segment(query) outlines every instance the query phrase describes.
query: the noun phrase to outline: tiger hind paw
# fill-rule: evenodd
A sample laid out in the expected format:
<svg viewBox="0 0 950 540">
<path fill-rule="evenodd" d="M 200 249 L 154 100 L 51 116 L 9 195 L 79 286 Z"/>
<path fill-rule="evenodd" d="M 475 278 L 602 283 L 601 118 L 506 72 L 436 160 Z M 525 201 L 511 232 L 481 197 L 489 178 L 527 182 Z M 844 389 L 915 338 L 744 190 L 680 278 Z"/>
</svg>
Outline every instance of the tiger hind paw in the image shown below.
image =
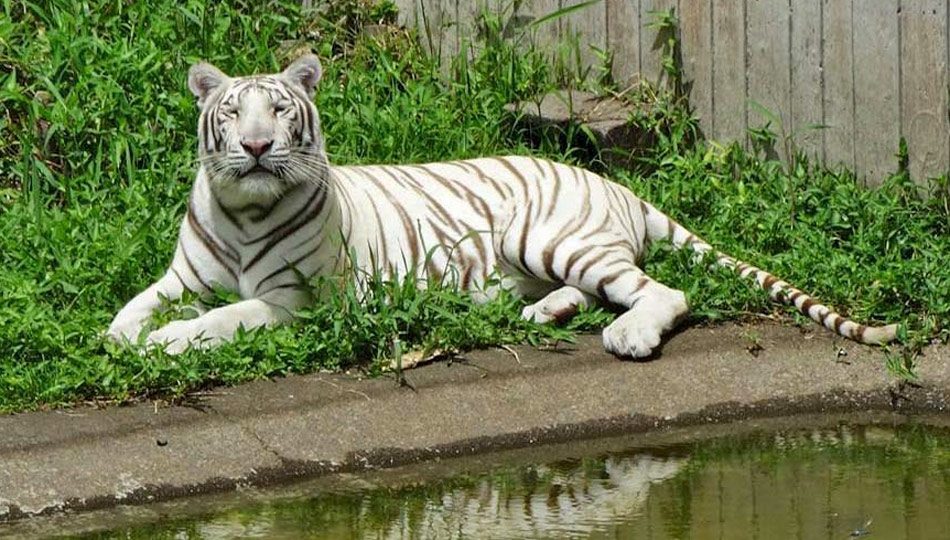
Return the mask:
<svg viewBox="0 0 950 540">
<path fill-rule="evenodd" d="M 603 343 L 606 350 L 618 356 L 625 357 L 641 358 L 649 356 L 652 352 L 661 342 L 661 329 L 642 317 L 637 313 L 627 312 L 603 330 Z"/>
<path fill-rule="evenodd" d="M 631 309 L 621 315 L 603 331 L 603 343 L 607 351 L 622 357 L 644 358 L 651 355 L 656 347 L 660 345 L 663 334 L 673 328 L 689 312 L 682 292 L 666 288 L 665 295 L 645 298 Z"/>
<path fill-rule="evenodd" d="M 542 324 L 553 322 L 561 323 L 573 317 L 581 307 L 592 303 L 596 300 L 591 296 L 573 287 L 565 286 L 550 293 L 539 301 L 525 307 L 522 312 L 522 317 L 527 320 L 532 320 L 537 323 Z"/>
</svg>

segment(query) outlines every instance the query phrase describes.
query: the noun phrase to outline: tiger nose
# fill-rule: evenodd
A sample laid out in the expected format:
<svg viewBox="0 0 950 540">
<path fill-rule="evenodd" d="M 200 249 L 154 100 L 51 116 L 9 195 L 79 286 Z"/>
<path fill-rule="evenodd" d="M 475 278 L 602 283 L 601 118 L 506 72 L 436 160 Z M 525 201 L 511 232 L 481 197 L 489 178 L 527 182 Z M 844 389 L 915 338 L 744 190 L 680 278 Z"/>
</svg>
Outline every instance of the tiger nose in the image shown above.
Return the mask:
<svg viewBox="0 0 950 540">
<path fill-rule="evenodd" d="M 272 147 L 273 140 L 259 139 L 257 140 L 244 140 L 240 143 L 244 149 L 255 158 L 259 158 Z"/>
</svg>

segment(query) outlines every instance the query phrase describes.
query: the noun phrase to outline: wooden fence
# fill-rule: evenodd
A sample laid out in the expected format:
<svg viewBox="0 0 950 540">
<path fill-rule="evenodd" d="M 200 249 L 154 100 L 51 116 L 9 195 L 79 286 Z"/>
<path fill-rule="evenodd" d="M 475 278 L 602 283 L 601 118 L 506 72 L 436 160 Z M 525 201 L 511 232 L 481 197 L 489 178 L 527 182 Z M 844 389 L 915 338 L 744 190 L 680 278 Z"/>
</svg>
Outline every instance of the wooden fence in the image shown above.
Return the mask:
<svg viewBox="0 0 950 540">
<path fill-rule="evenodd" d="M 793 136 L 796 146 L 831 165 L 843 164 L 874 184 L 896 169 L 900 137 L 908 141 L 910 174 L 921 184 L 950 170 L 950 91 L 947 73 L 950 50 L 949 0 L 604 0 L 569 15 L 537 26 L 535 38 L 543 46 L 553 46 L 569 37 L 579 39 L 582 63 L 589 66 L 597 62 L 596 48 L 613 52 L 612 77 L 621 83 L 641 77 L 661 84 L 664 36 L 648 23 L 656 19 L 652 12 L 676 9 L 683 67 L 691 101 L 707 139 L 747 142 L 749 128 L 761 127 L 766 122 L 757 103 L 781 120 L 773 129 Z M 476 32 L 477 14 L 486 8 L 502 15 L 507 28 L 523 27 L 532 20 L 582 0 L 396 0 L 405 23 L 417 25 L 432 41 L 433 50 L 444 58 L 454 56 Z M 824 129 L 807 129 L 820 124 Z"/>
</svg>

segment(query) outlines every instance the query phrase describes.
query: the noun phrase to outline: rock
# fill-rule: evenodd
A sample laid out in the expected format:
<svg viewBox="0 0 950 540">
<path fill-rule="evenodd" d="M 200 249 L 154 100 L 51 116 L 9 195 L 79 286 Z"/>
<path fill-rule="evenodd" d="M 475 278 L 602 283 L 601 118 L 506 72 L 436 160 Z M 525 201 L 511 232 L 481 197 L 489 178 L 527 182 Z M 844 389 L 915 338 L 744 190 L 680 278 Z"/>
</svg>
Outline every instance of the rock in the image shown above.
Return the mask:
<svg viewBox="0 0 950 540">
<path fill-rule="evenodd" d="M 553 135 L 566 149 L 579 149 L 592 162 L 610 166 L 631 166 L 638 151 L 654 143 L 650 133 L 640 129 L 629 121 L 636 108 L 629 103 L 614 96 L 600 96 L 587 92 L 562 90 L 547 94 L 539 101 L 527 101 L 505 105 L 505 109 L 515 115 L 517 124 L 527 131 L 528 138 L 536 142 Z M 586 135 L 585 130 L 594 137 L 593 141 Z"/>
</svg>

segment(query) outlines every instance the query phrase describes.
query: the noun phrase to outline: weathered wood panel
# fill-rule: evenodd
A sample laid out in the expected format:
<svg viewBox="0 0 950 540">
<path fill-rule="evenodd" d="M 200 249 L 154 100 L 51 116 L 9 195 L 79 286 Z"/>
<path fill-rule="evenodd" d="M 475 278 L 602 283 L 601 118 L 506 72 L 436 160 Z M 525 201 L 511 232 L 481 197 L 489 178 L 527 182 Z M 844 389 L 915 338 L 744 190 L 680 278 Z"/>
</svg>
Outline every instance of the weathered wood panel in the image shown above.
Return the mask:
<svg viewBox="0 0 950 540">
<path fill-rule="evenodd" d="M 869 183 L 874 183 L 896 169 L 897 161 L 894 155 L 897 149 L 900 135 L 900 82 L 898 0 L 856 1 L 853 12 L 855 119 L 855 169 L 860 176 L 868 178 Z"/>
<path fill-rule="evenodd" d="M 758 128 L 768 125 L 778 136 L 774 150 L 784 158 L 783 138 L 787 136 L 789 128 L 792 124 L 790 110 L 789 13 L 787 0 L 747 0 L 746 5 L 746 37 L 748 120 L 749 127 Z M 774 116 L 777 120 L 771 121 L 768 116 Z"/>
<path fill-rule="evenodd" d="M 399 23 L 414 27 L 417 31 L 420 41 L 429 53 L 448 63 L 454 53 L 458 51 L 458 43 L 459 37 L 458 26 L 464 18 L 459 16 L 458 7 L 459 0 L 396 0 L 395 4 L 399 10 Z M 465 0 L 460 0 L 464 3 L 469 3 Z"/>
<path fill-rule="evenodd" d="M 589 45 L 610 50 L 613 55 L 612 75 L 621 87 L 642 78 L 661 85 L 667 82 L 662 66 L 666 38 L 649 24 L 657 18 L 649 12 L 676 9 L 685 82 L 705 136 L 724 142 L 748 142 L 748 128 L 762 126 L 765 120 L 751 102 L 759 103 L 781 119 L 774 129 L 794 138 L 795 146 L 833 166 L 844 164 L 875 185 L 896 169 L 899 139 L 908 140 L 910 172 L 921 183 L 950 171 L 950 121 L 948 75 L 950 64 L 950 20 L 947 0 L 603 0 L 593 6 L 533 29 L 534 42 L 567 62 L 567 68 L 588 67 L 601 61 Z M 433 52 L 447 58 L 475 35 L 479 9 L 501 12 L 506 35 L 512 36 L 532 20 L 583 0 L 397 0 L 403 23 L 417 25 L 425 43 L 431 39 Z M 563 42 L 576 35 L 578 67 Z M 782 154 L 781 140 L 775 149 Z M 825 129 L 807 129 L 822 124 Z"/>
<path fill-rule="evenodd" d="M 670 36 L 668 31 L 658 28 L 654 25 L 662 13 L 674 10 L 675 15 L 679 13 L 677 0 L 639 0 L 640 8 L 640 30 L 639 39 L 641 71 L 641 76 L 652 82 L 665 84 L 669 81 L 663 69 L 664 46 Z M 686 0 L 691 2 L 697 0 Z"/>
<path fill-rule="evenodd" d="M 823 121 L 822 76 L 822 11 L 821 0 L 796 0 L 791 2 L 790 39 L 791 84 L 790 129 L 794 137 L 793 141 L 796 147 L 810 157 L 823 158 L 822 133 L 818 127 Z"/>
<path fill-rule="evenodd" d="M 722 141 L 745 141 L 747 124 L 746 106 L 745 21 L 745 2 L 741 0 L 714 0 L 713 5 L 713 115 L 711 125 L 704 126 L 705 131 L 715 139 Z"/>
<path fill-rule="evenodd" d="M 945 174 L 950 157 L 947 95 L 947 6 L 945 0 L 918 0 L 903 3 L 900 18 L 901 44 L 901 129 L 912 152 L 909 161 L 909 169 L 913 178 L 925 179 Z"/>
<path fill-rule="evenodd" d="M 605 0 L 601 1 L 583 8 L 563 17 L 561 21 L 561 37 L 577 48 L 572 51 L 570 67 L 580 73 L 587 71 L 597 77 L 597 69 L 603 65 L 597 50 L 604 52 L 607 46 L 606 7 Z M 561 7 L 565 8 L 580 4 L 585 0 L 561 0 Z"/>
<path fill-rule="evenodd" d="M 560 0 L 533 0 L 521 3 L 515 16 L 517 22 L 512 28 L 524 29 L 530 32 L 533 44 L 542 49 L 550 51 L 552 57 L 556 56 L 558 46 L 560 42 L 560 19 L 549 20 L 529 29 L 529 25 L 533 22 L 560 9 Z"/>
<path fill-rule="evenodd" d="M 692 109 L 703 125 L 710 125 L 713 113 L 713 27 L 712 20 L 713 0 L 690 0 L 682 3 L 680 16 L 683 68 L 686 76 L 685 85 L 689 96 Z"/>
<path fill-rule="evenodd" d="M 442 0 L 418 0 L 416 10 L 421 40 L 428 49 L 429 53 L 443 60 L 442 47 L 444 35 L 444 25 L 453 24 L 451 13 L 446 13 Z"/>
<path fill-rule="evenodd" d="M 822 58 L 824 83 L 823 92 L 823 109 L 825 129 L 822 131 L 826 164 L 834 166 L 842 165 L 850 169 L 854 169 L 854 83 L 852 25 L 852 6 L 850 0 L 823 0 L 822 26 L 823 40 Z"/>
<path fill-rule="evenodd" d="M 458 23 L 455 27 L 460 51 L 464 51 L 470 60 L 478 51 L 478 47 L 484 45 L 484 39 L 489 31 L 489 19 L 492 23 L 491 32 L 497 32 L 510 37 L 514 32 L 527 31 L 522 27 L 530 22 L 514 13 L 510 2 L 503 0 L 456 0 Z"/>
<path fill-rule="evenodd" d="M 416 21 L 415 6 L 415 0 L 393 0 L 398 9 L 398 23 L 404 25 L 414 25 Z"/>
<path fill-rule="evenodd" d="M 622 89 L 638 81 L 641 70 L 640 59 L 640 19 L 639 0 L 606 0 L 607 34 L 607 46 L 613 55 L 612 76 Z"/>
<path fill-rule="evenodd" d="M 460 51 L 460 28 L 461 20 L 459 12 L 460 4 L 465 3 L 461 0 L 434 0 L 432 4 L 437 4 L 440 20 L 439 58 L 445 61 L 444 63 L 449 63 L 455 59 Z"/>
</svg>

